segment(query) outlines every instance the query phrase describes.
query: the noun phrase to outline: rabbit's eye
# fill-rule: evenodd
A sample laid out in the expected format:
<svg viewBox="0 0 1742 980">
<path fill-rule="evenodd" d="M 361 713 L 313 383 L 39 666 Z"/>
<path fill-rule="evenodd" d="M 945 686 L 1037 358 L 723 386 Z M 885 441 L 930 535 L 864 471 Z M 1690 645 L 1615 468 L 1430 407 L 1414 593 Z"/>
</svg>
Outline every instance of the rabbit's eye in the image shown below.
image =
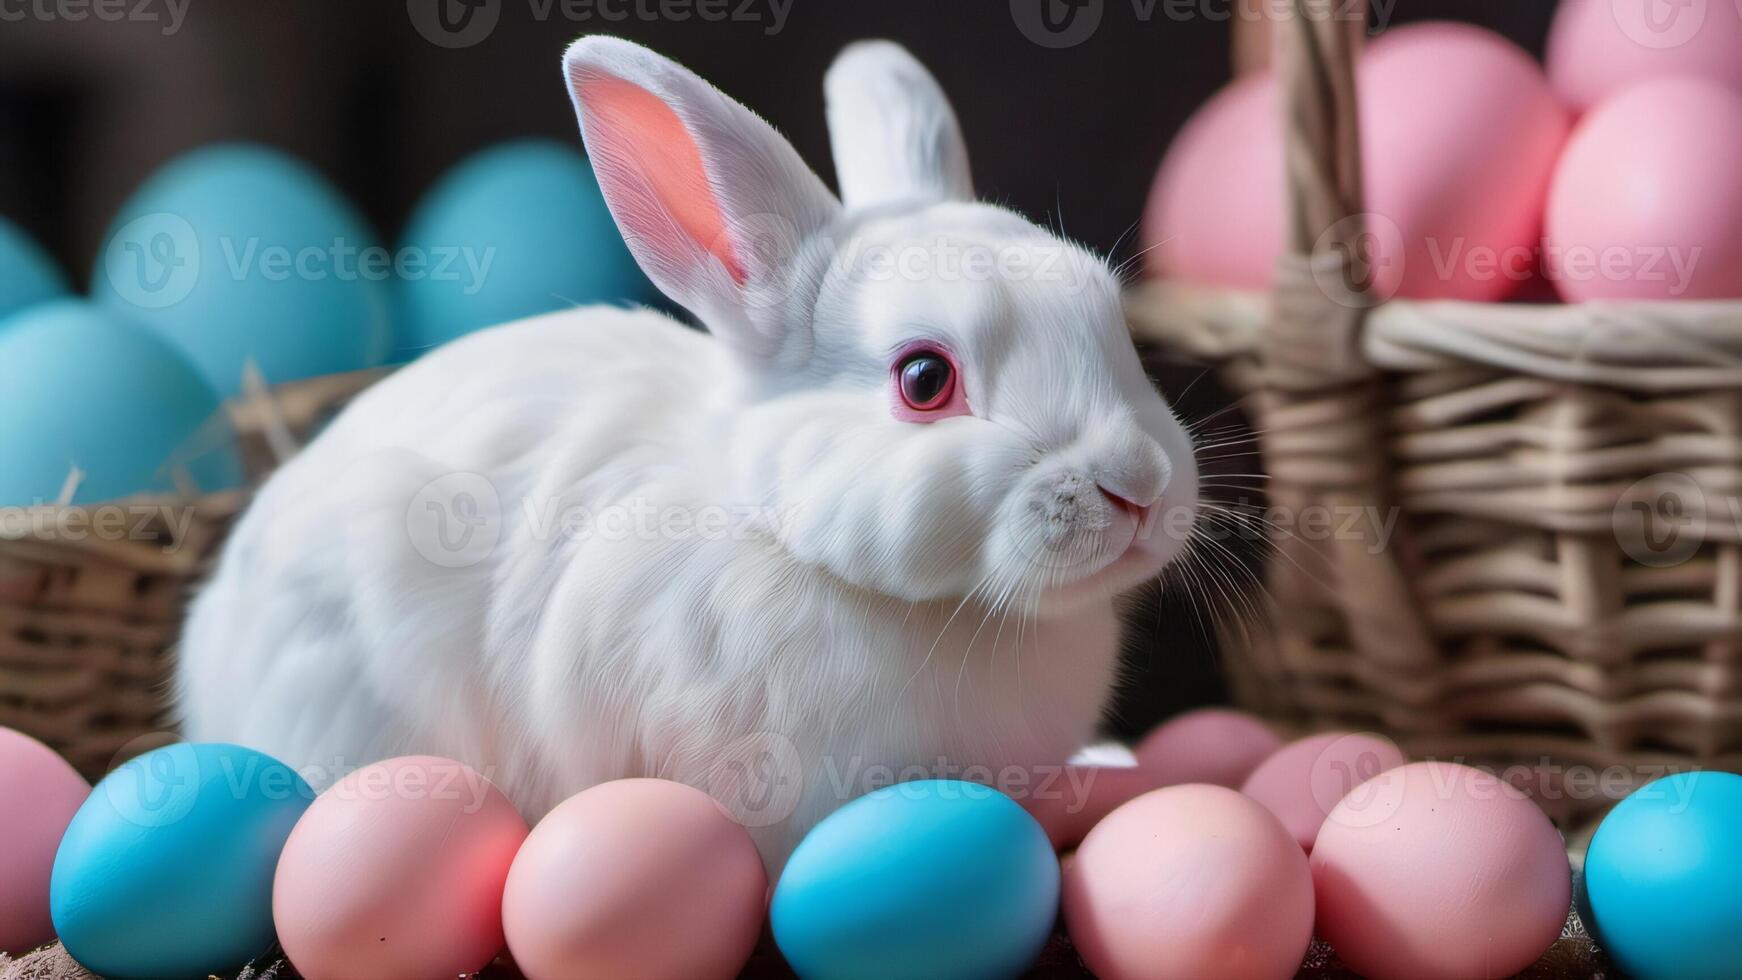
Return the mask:
<svg viewBox="0 0 1742 980">
<path fill-rule="evenodd" d="M 917 411 L 928 411 L 938 409 L 949 403 L 955 384 L 954 371 L 949 361 L 935 351 L 923 350 L 910 354 L 898 366 L 898 379 L 901 397 L 906 406 Z"/>
<path fill-rule="evenodd" d="M 891 360 L 889 391 L 891 414 L 899 421 L 924 424 L 972 414 L 957 363 L 948 349 L 935 342 L 920 340 L 895 353 Z"/>
</svg>

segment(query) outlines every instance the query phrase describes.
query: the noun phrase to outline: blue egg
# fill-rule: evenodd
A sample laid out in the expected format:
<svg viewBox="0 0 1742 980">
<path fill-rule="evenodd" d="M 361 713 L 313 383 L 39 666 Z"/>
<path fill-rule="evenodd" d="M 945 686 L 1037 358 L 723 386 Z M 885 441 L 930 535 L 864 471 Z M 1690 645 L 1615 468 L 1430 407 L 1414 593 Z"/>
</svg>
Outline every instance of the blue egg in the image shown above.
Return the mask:
<svg viewBox="0 0 1742 980">
<path fill-rule="evenodd" d="M 232 433 L 212 387 L 179 353 L 155 335 L 86 302 L 64 298 L 31 307 L 0 323 L 0 506 L 20 507 L 57 501 L 73 467 L 84 472 L 73 501 L 86 504 L 178 488 L 178 471 L 194 483 L 192 489 L 210 492 L 239 486 L 243 474 Z"/>
<path fill-rule="evenodd" d="M 294 770 L 264 754 L 235 745 L 183 743 L 149 752 L 122 765 L 99 783 L 70 823 L 56 856 L 51 876 L 50 899 L 52 921 L 68 953 L 93 972 L 110 977 L 204 976 L 233 969 L 265 950 L 275 939 L 270 901 L 276 862 L 290 831 L 315 796 L 311 788 Z"/>
<path fill-rule="evenodd" d="M 1650 782 L 1617 805 L 1603 820 L 1588 847 L 1584 869 L 1585 898 L 1592 921 L 1587 922 L 1603 947 L 1633 976 L 1643 978 L 1742 976 L 1742 775 L 1704 770 L 1680 774 Z"/>
<path fill-rule="evenodd" d="M 65 278 L 46 253 L 20 229 L 4 219 L 0 219 L 0 318 L 32 305 L 68 294 Z"/>
<path fill-rule="evenodd" d="M 430 190 L 411 217 L 396 254 L 399 261 L 395 357 L 411 357 L 469 332 L 524 317 L 585 303 L 654 303 L 658 294 L 632 259 L 608 210 L 587 160 L 579 151 L 555 142 L 533 141 L 501 145 L 461 162 Z"/>
<path fill-rule="evenodd" d="M 1060 866 L 1044 831 L 1019 805 L 995 789 L 951 779 L 900 783 L 857 799 L 820 822 L 795 849 L 776 887 L 770 912 L 775 941 L 793 968 L 807 980 L 898 977 L 962 979 L 1016 977 L 1030 966 L 1050 936 L 1058 910 Z"/>
<path fill-rule="evenodd" d="M 225 145 L 195 151 L 164 166 L 133 195 L 114 221 L 93 275 L 92 294 L 100 303 L 123 311 L 182 350 L 223 397 L 239 393 L 245 365 L 252 359 L 270 384 L 369 368 L 384 362 L 389 345 L 389 256 L 349 205 L 313 171 L 281 153 L 255 146 Z"/>
</svg>

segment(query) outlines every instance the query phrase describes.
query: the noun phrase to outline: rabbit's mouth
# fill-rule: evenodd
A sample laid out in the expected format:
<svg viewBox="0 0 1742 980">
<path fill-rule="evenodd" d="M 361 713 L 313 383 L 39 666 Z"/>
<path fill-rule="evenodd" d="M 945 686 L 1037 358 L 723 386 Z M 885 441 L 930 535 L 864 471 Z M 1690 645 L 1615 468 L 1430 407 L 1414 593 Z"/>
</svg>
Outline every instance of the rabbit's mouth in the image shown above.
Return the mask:
<svg viewBox="0 0 1742 980">
<path fill-rule="evenodd" d="M 1170 492 L 1147 506 L 1138 506 L 1108 494 L 1116 509 L 1129 516 L 1132 522 L 1131 538 L 1113 561 L 1090 577 L 1097 579 L 1120 579 L 1136 575 L 1137 582 L 1156 576 L 1183 551 L 1196 521 L 1195 507 L 1180 504 Z"/>
<path fill-rule="evenodd" d="M 1178 514 L 1184 520 L 1191 520 L 1190 511 L 1178 512 L 1162 500 L 1146 506 L 1133 505 L 1110 493 L 1106 495 L 1113 506 L 1113 524 L 1102 532 L 1109 535 L 1104 553 L 1114 555 L 1105 565 L 1083 577 L 1057 587 L 1044 598 L 1043 605 L 1050 607 L 1070 607 L 1085 600 L 1098 600 L 1129 591 L 1158 576 L 1183 550 L 1183 544 L 1175 538 L 1172 515 Z"/>
<path fill-rule="evenodd" d="M 1136 530 L 1133 535 L 1132 544 L 1136 543 L 1143 535 L 1144 529 L 1152 521 L 1155 504 L 1140 504 L 1102 485 L 1097 487 L 1115 510 L 1131 517 L 1135 520 Z"/>
<path fill-rule="evenodd" d="M 1111 537 L 1109 550 L 1115 556 L 1105 567 L 1089 576 L 1093 578 L 1120 570 L 1125 566 L 1135 564 L 1145 559 L 1147 550 L 1146 537 L 1152 533 L 1155 505 L 1144 506 L 1135 504 L 1102 490 L 1113 503 L 1114 525 L 1107 532 Z M 1123 546 L 1118 543 L 1121 539 L 1125 540 Z"/>
<path fill-rule="evenodd" d="M 1142 479 L 1129 468 L 1102 464 L 1054 470 L 1030 485 L 1023 507 L 1019 541 L 1021 574 L 1038 588 L 1032 594 L 1042 607 L 1057 608 L 1087 601 L 1101 601 L 1138 587 L 1156 576 L 1183 551 L 1193 522 L 1194 481 L 1190 473 L 1170 487 L 1166 479 Z"/>
<path fill-rule="evenodd" d="M 1132 574 L 1148 577 L 1159 573 L 1160 568 L 1166 564 L 1167 557 L 1161 543 L 1153 540 L 1156 508 L 1152 506 L 1139 515 L 1130 540 L 1113 561 L 1089 578 L 1103 580 L 1120 579 Z"/>
</svg>

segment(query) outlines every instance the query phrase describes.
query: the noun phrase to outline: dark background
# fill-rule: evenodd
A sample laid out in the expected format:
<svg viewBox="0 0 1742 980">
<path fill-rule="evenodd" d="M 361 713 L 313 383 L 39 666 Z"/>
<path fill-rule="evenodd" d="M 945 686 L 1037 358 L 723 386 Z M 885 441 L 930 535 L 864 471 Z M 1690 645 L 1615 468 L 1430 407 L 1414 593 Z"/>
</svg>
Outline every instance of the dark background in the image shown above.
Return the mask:
<svg viewBox="0 0 1742 980">
<path fill-rule="evenodd" d="M 852 39 L 888 36 L 908 46 L 932 69 L 957 106 L 981 197 L 1004 203 L 1122 260 L 1135 252 L 1134 231 L 1156 165 L 1186 116 L 1230 76 L 1230 13 L 1255 11 L 1260 0 L 1100 0 L 1101 23 L 1084 41 L 1062 49 L 1043 46 L 1023 33 L 1009 0 L 793 0 L 778 31 L 771 0 L 723 0 L 726 20 L 659 16 L 661 0 L 599 0 L 565 9 L 561 0 L 483 0 L 496 11 L 497 25 L 473 45 L 455 49 L 433 43 L 414 25 L 433 24 L 433 0 L 187 0 L 180 28 L 168 37 L 166 0 L 117 0 L 127 20 L 103 20 L 76 0 L 0 0 L 0 212 L 34 234 L 83 288 L 108 219 L 139 182 L 168 158 L 212 140 L 246 139 L 271 144 L 309 161 L 343 190 L 390 243 L 421 192 L 454 162 L 498 140 L 539 135 L 579 143 L 559 68 L 560 52 L 577 35 L 604 31 L 641 41 L 686 64 L 770 120 L 831 181 L 820 80 L 834 54 Z M 1131 654 L 1132 682 L 1119 712 L 1123 727 L 1140 730 L 1171 710 L 1221 697 L 1213 652 L 1199 619 L 1231 616 L 1224 599 L 1170 597 L 1156 615 L 1143 614 Z M 1555 5 L 1549 0 L 1374 0 L 1389 24 L 1450 17 L 1491 27 L 1539 54 Z M 1192 388 L 1179 407 L 1188 420 L 1218 411 L 1226 397 L 1195 366 L 1173 365 L 1156 356 L 1157 379 L 1171 395 Z"/>
</svg>

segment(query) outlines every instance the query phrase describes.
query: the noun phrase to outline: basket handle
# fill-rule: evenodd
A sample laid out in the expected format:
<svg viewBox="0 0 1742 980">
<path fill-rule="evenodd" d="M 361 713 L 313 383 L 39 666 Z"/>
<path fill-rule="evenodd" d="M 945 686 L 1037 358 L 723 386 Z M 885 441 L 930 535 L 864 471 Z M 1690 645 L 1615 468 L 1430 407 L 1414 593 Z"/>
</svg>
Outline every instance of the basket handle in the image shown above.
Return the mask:
<svg viewBox="0 0 1742 980">
<path fill-rule="evenodd" d="M 1361 350 L 1361 330 L 1368 311 L 1379 301 L 1371 288 L 1373 243 L 1364 212 L 1355 66 L 1366 27 L 1365 0 L 1285 0 L 1284 15 L 1276 25 L 1276 72 L 1283 117 L 1288 218 L 1288 252 L 1279 260 L 1274 302 L 1258 347 L 1271 415 L 1278 428 L 1266 436 L 1266 456 L 1273 469 L 1275 493 L 1291 487 L 1305 503 L 1394 514 L 1384 451 L 1386 388 Z M 1438 653 L 1408 574 L 1408 530 L 1399 526 L 1388 547 L 1373 531 L 1340 535 L 1320 546 L 1334 573 L 1333 601 L 1342 610 L 1355 654 L 1375 664 L 1410 672 L 1434 663 Z M 1303 438 L 1299 426 L 1312 431 L 1317 438 Z"/>
<path fill-rule="evenodd" d="M 1277 80 L 1283 114 L 1285 168 L 1288 209 L 1287 252 L 1278 262 L 1275 310 L 1261 349 L 1269 384 L 1283 389 L 1308 390 L 1337 386 L 1375 374 L 1360 352 L 1360 326 L 1375 301 L 1370 290 L 1372 241 L 1365 224 L 1355 68 L 1366 25 L 1366 0 L 1283 0 L 1280 20 L 1274 25 Z"/>
</svg>

